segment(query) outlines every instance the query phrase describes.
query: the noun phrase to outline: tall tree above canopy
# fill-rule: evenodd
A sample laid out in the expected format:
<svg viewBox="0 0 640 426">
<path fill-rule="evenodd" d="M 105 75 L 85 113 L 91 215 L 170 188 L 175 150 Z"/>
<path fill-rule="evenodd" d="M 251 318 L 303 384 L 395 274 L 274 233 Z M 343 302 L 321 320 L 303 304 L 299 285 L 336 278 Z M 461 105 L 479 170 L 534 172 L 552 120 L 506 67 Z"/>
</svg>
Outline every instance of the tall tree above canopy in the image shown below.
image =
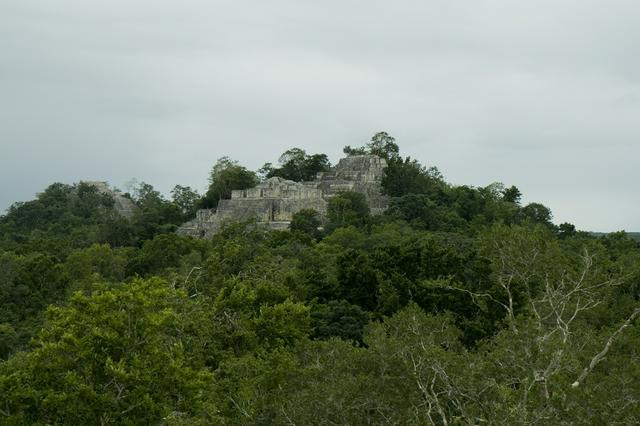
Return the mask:
<svg viewBox="0 0 640 426">
<path fill-rule="evenodd" d="M 437 168 L 433 167 L 427 168 L 423 166 L 416 160 L 409 157 L 403 159 L 399 153 L 399 147 L 394 138 L 384 130 L 373 135 L 369 143 L 364 146 L 354 148 L 347 146 L 343 147 L 343 152 L 348 155 L 376 155 L 387 160 L 387 165 L 382 183 L 384 193 L 393 197 L 397 197 L 409 194 L 427 194 L 433 197 L 438 197 L 445 186 L 444 178 Z"/>
<path fill-rule="evenodd" d="M 551 227 L 553 226 L 552 221 L 553 216 L 551 210 L 547 207 L 540 203 L 534 203 L 530 203 L 520 209 L 520 217 L 521 221 L 529 221 L 534 223 L 542 224 Z"/>
<path fill-rule="evenodd" d="M 197 191 L 193 190 L 191 187 L 187 186 L 176 185 L 171 191 L 172 200 L 174 204 L 178 206 L 185 219 L 193 217 L 197 208 L 197 202 L 200 197 Z"/>
<path fill-rule="evenodd" d="M 251 171 L 240 165 L 235 161 L 226 156 L 219 159 L 212 169 L 209 179 L 209 188 L 205 196 L 201 199 L 199 207 L 204 208 L 215 208 L 221 199 L 227 199 L 231 198 L 231 191 L 250 188 L 258 184 L 259 181 L 255 172 Z"/>
<path fill-rule="evenodd" d="M 343 148 L 343 152 L 348 155 L 363 155 L 370 154 L 379 156 L 388 160 L 399 158 L 399 147 L 395 142 L 395 138 L 389 135 L 387 132 L 382 131 L 375 134 L 371 139 L 372 140 L 363 147 L 353 148 L 350 146 L 346 146 Z"/>
<path fill-rule="evenodd" d="M 315 179 L 317 173 L 327 171 L 331 166 L 326 154 L 318 154 L 308 155 L 305 150 L 298 148 L 291 148 L 283 153 L 279 158 L 279 167 L 275 167 L 270 163 L 266 163 L 259 171 L 265 178 L 278 177 L 295 181 L 309 181 Z"/>
<path fill-rule="evenodd" d="M 395 142 L 395 138 L 391 136 L 386 132 L 378 132 L 372 137 L 371 141 L 367 145 L 368 150 L 369 148 L 370 153 L 387 159 L 391 159 L 399 156 L 399 146 Z"/>
<path fill-rule="evenodd" d="M 521 200 L 522 194 L 519 189 L 515 186 L 510 186 L 512 187 L 506 188 L 502 191 L 503 199 L 504 201 L 519 204 Z"/>
</svg>

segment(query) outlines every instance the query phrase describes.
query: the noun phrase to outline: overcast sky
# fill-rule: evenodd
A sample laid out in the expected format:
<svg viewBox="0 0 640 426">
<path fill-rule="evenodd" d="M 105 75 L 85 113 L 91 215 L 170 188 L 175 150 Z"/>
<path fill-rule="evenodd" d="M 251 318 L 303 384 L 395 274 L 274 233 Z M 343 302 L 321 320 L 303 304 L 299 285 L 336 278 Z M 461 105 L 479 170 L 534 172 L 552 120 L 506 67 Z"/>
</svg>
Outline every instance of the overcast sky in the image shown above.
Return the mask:
<svg viewBox="0 0 640 426">
<path fill-rule="evenodd" d="M 101 179 L 121 188 L 133 177 L 150 183 L 166 194 L 176 183 L 204 190 L 208 173 L 218 157 L 228 155 L 254 170 L 292 146 L 327 154 L 336 163 L 344 145 L 363 145 L 377 131 L 384 130 L 395 136 L 402 152 L 429 166 L 436 165 L 451 183 L 484 186 L 497 180 L 521 188 L 525 202 L 541 202 L 553 210 L 555 223 L 567 221 L 586 231 L 640 231 L 640 24 L 639 0 L 521 0 L 360 1 L 274 0 L 266 1 L 164 0 L 1 0 L 0 5 L 0 212 L 13 202 L 31 199 L 50 183 Z"/>
</svg>

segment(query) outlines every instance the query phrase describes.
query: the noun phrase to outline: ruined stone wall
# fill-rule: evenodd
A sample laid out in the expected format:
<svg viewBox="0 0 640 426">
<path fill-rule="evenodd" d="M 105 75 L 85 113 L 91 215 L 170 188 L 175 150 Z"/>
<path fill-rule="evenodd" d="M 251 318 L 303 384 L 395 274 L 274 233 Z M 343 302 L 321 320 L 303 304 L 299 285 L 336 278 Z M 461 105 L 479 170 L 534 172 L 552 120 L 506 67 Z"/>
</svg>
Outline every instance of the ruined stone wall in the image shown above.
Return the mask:
<svg viewBox="0 0 640 426">
<path fill-rule="evenodd" d="M 199 237 L 208 237 L 214 234 L 225 221 L 255 218 L 258 222 L 275 229 L 286 229 L 295 213 L 303 209 L 313 209 L 319 212 L 322 219 L 326 217 L 328 199 L 343 191 L 354 191 L 362 193 L 366 196 L 372 214 L 378 214 L 386 209 L 387 199 L 381 193 L 381 182 L 386 164 L 385 159 L 370 155 L 344 157 L 333 170 L 325 173 L 319 173 L 316 180 L 309 182 L 295 182 L 276 177 L 269 179 L 250 189 L 232 191 L 231 199 L 220 201 L 217 210 L 199 210 L 195 219 L 182 225 L 177 233 Z"/>
<path fill-rule="evenodd" d="M 244 199 L 253 199 L 276 198 L 305 200 L 310 199 L 318 199 L 323 197 L 322 190 L 314 186 L 305 185 L 305 184 L 283 179 L 278 177 L 273 177 L 251 189 L 239 190 L 232 191 L 231 200 Z"/>
<path fill-rule="evenodd" d="M 333 171 L 319 175 L 319 186 L 323 191 L 324 197 L 327 198 L 344 191 L 353 191 L 365 194 L 372 214 L 380 214 L 387 208 L 388 200 L 381 192 L 381 184 L 387 164 L 384 159 L 373 155 L 361 155 L 357 156 L 351 156 L 341 159 Z"/>
</svg>

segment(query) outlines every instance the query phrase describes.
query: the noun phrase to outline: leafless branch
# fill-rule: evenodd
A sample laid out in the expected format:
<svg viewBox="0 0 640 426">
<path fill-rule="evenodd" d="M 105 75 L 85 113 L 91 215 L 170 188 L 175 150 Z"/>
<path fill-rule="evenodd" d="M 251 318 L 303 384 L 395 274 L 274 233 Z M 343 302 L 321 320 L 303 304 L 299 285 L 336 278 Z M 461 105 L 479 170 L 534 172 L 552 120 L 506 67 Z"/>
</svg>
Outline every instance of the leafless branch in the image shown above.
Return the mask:
<svg viewBox="0 0 640 426">
<path fill-rule="evenodd" d="M 579 386 L 599 363 L 605 358 L 613 343 L 616 337 L 622 333 L 624 329 L 631 325 L 631 324 L 640 313 L 640 308 L 637 308 L 617 330 L 611 335 L 607 341 L 603 350 L 594 356 L 591 361 L 589 365 L 584 369 L 580 375 L 572 385 L 573 389 Z"/>
</svg>

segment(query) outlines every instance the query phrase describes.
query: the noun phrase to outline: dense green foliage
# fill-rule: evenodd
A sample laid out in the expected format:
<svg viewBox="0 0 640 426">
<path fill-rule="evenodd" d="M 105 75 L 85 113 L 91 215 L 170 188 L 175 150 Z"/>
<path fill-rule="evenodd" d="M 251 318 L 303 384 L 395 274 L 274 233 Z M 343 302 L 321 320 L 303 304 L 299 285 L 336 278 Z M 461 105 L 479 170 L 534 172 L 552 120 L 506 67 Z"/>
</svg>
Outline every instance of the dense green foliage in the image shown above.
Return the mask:
<svg viewBox="0 0 640 426">
<path fill-rule="evenodd" d="M 597 237 L 576 230 L 571 224 L 553 225 L 550 209 L 536 202 L 522 207 L 520 190 L 497 183 L 481 188 L 449 185 L 438 171 L 401 156 L 394 139 L 379 132 L 366 147 L 345 149 L 352 154 L 375 152 L 389 161 L 383 185 L 391 203 L 385 215 L 372 216 L 362 194 L 345 192 L 330 199 L 325 224 L 314 210 L 297 212 L 288 231 L 269 231 L 251 222 L 229 223 L 209 241 L 175 235 L 175 225 L 192 216 L 199 197 L 191 188 L 176 186 L 169 202 L 149 185 L 141 183 L 131 195 L 138 209 L 129 220 L 118 215 L 111 200 L 89 186 L 53 184 L 34 200 L 14 205 L 0 220 L 0 358 L 0 424 L 203 424 L 637 424 L 640 420 L 640 368 L 637 362 L 640 334 L 636 326 L 640 312 L 640 244 L 623 232 Z M 256 183 L 256 175 L 227 158 L 215 165 L 206 199 L 218 200 L 229 195 L 229 190 Z"/>
<path fill-rule="evenodd" d="M 204 196 L 198 203 L 198 208 L 215 208 L 218 204 L 220 200 L 231 198 L 232 190 L 239 190 L 254 187 L 258 182 L 258 178 L 255 172 L 249 170 L 227 157 L 222 157 L 217 162 L 212 169 L 209 178 L 209 188 Z"/>
<path fill-rule="evenodd" d="M 270 163 L 266 163 L 259 171 L 265 178 L 278 177 L 298 182 L 303 181 L 310 181 L 315 179 L 318 173 L 328 171 L 331 165 L 326 154 L 317 154 L 309 155 L 303 150 L 299 148 L 292 148 L 281 155 L 279 159 L 279 167 L 275 167 Z"/>
</svg>

